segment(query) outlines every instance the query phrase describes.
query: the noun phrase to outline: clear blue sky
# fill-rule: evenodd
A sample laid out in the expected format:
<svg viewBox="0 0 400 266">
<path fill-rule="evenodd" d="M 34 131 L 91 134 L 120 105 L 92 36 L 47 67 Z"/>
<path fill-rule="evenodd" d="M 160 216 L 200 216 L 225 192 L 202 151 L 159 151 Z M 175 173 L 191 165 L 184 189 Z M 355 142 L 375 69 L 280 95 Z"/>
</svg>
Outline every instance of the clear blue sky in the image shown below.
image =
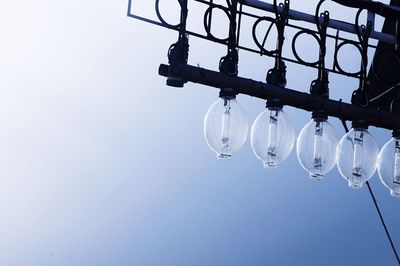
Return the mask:
<svg viewBox="0 0 400 266">
<path fill-rule="evenodd" d="M 73 0 L 69 1 L 39 0 L 1 0 L 0 5 L 0 64 L 0 265 L 136 265 L 140 266 L 211 265 L 396 265 L 387 240 L 366 188 L 360 191 L 351 190 L 335 168 L 322 182 L 312 182 L 298 163 L 294 151 L 278 170 L 265 170 L 252 153 L 249 141 L 229 162 L 218 161 L 203 139 L 203 118 L 210 104 L 217 99 L 217 90 L 189 83 L 183 91 L 164 86 L 165 80 L 157 75 L 158 64 L 167 62 L 166 53 L 177 34 L 126 17 L 127 0 Z M 376 174 L 371 182 L 395 242 L 400 250 L 400 201 L 391 198 Z M 225 54 L 225 48 L 191 38 L 190 63 L 216 69 L 220 57 Z M 273 63 L 270 59 L 240 51 L 240 75 L 262 81 Z M 316 72 L 288 64 L 288 87 L 306 91 Z M 348 100 L 358 81 L 331 75 L 331 98 Z M 252 123 L 264 107 L 264 102 L 244 96 L 238 96 Z M 310 118 L 310 114 L 293 108 L 285 108 L 295 124 L 297 134 Z M 292 7 L 311 13 L 316 1 L 293 0 Z M 381 147 L 390 136 L 390 132 L 372 128 L 373 133 Z M 331 16 L 343 19 L 349 18 L 350 13 L 331 4 Z M 316 51 L 310 41 L 304 48 L 305 56 L 314 56 Z M 354 65 L 353 51 L 349 50 L 343 61 Z M 338 121 L 331 119 L 340 136 L 344 133 Z M 152 6 L 150 0 L 132 0 Z"/>
</svg>

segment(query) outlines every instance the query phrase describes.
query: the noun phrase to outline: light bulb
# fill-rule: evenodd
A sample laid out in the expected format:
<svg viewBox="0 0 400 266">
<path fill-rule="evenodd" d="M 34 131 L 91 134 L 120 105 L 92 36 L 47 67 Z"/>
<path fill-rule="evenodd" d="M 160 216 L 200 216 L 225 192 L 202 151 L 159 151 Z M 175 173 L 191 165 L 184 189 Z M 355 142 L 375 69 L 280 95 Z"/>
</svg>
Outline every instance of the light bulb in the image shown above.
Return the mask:
<svg viewBox="0 0 400 266">
<path fill-rule="evenodd" d="M 327 172 L 328 172 L 333 168 L 337 160 L 337 154 L 338 138 L 334 129 L 326 119 L 315 118 L 310 121 L 302 130 L 299 135 L 297 142 L 297 153 L 298 159 L 303 168 L 310 173 L 310 178 L 316 180 L 321 180 Z"/>
<path fill-rule="evenodd" d="M 395 197 L 400 197 L 400 137 L 392 137 L 383 147 L 379 154 L 377 168 L 378 166 L 378 173 L 383 184 L 389 189 L 392 196 Z"/>
<path fill-rule="evenodd" d="M 204 120 L 204 135 L 208 145 L 212 150 L 216 152 L 219 159 L 229 159 L 232 155 L 232 154 L 240 149 L 246 141 L 248 129 L 248 120 L 241 106 L 240 106 L 235 97 L 228 96 L 230 97 L 223 97 L 210 106 Z"/>
<path fill-rule="evenodd" d="M 265 168 L 270 167 L 277 167 L 277 165 L 288 157 L 293 147 L 295 136 L 294 129 L 292 124 L 285 112 L 283 112 L 281 107 L 270 107 L 262 112 L 256 119 L 251 130 L 251 143 L 253 151 L 256 157 L 262 161 Z"/>
<path fill-rule="evenodd" d="M 364 182 L 368 181 L 373 175 L 375 173 L 377 156 L 379 151 L 378 147 L 373 137 L 366 128 L 352 128 L 348 133 L 344 135 L 340 142 L 339 149 L 339 157 L 337 165 L 340 174 L 347 180 L 350 187 L 357 189 L 362 188 Z"/>
</svg>

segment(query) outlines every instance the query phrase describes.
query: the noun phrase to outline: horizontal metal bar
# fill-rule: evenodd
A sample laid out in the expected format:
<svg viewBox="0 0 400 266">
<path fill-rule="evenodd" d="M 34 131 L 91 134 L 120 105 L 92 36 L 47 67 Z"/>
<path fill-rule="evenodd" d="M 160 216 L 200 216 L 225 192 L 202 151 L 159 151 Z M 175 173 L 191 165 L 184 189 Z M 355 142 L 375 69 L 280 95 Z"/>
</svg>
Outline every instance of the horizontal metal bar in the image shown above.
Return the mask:
<svg viewBox="0 0 400 266">
<path fill-rule="evenodd" d="M 359 8 L 366 9 L 384 17 L 389 18 L 394 18 L 398 19 L 400 16 L 400 7 L 385 4 L 385 3 L 375 1 L 367 0 L 333 0 L 333 1 L 342 5 L 355 8 Z"/>
<path fill-rule="evenodd" d="M 178 31 L 178 29 L 171 27 L 160 22 L 145 18 L 137 15 L 129 14 L 128 15 L 128 16 L 138 20 L 158 26 L 176 31 Z M 202 35 L 195 32 L 189 31 L 187 29 L 186 33 L 192 36 L 205 40 L 210 40 L 206 35 Z M 334 73 L 340 75 L 346 76 L 352 78 L 358 78 L 358 76 L 346 74 L 336 70 L 327 68 L 326 70 L 331 73 Z M 236 46 L 238 48 L 245 51 L 257 54 L 260 54 L 260 51 L 240 45 Z M 283 56 L 282 59 L 288 62 L 296 64 L 302 65 L 302 63 L 288 57 Z M 221 42 L 217 40 L 212 40 L 213 42 L 218 43 L 223 45 L 227 45 L 226 44 L 225 42 Z M 308 67 L 316 69 L 318 69 L 318 66 L 309 65 Z M 373 45 L 369 45 L 369 47 L 373 48 L 377 47 Z M 342 38 L 337 38 L 340 40 L 346 40 L 348 39 Z M 263 54 L 261 55 L 268 56 L 267 54 Z M 292 27 L 296 28 L 298 27 L 294 26 Z"/>
<path fill-rule="evenodd" d="M 255 15 L 247 12 L 241 11 L 237 12 L 242 15 L 248 16 L 256 19 L 261 18 L 261 16 Z M 349 39 L 327 33 L 327 35 L 326 36 L 331 38 L 333 39 L 337 39 L 343 41 L 351 40 Z M 288 26 L 295 29 L 299 30 L 303 30 L 306 29 L 296 25 L 289 22 L 287 25 Z M 377 45 L 369 44 L 368 43 L 368 47 L 373 48 L 377 48 Z M 319 34 L 317 30 L 307 29 L 309 31 L 314 33 Z M 203 3 L 203 1 L 197 0 L 193 0 L 196 1 Z"/>
<path fill-rule="evenodd" d="M 168 69 L 171 67 L 171 73 L 188 81 L 205 85 L 217 88 L 226 87 L 233 88 L 239 93 L 263 99 L 277 98 L 281 100 L 283 104 L 308 111 L 323 110 L 330 116 L 350 121 L 355 120 L 363 120 L 374 126 L 389 129 L 400 128 L 400 117 L 388 112 L 381 111 L 370 108 L 362 107 L 309 94 L 256 81 L 246 78 L 231 76 L 214 71 L 189 65 L 181 65 L 173 67 L 161 63 L 159 70 L 159 75 L 168 77 Z"/>
<path fill-rule="evenodd" d="M 328 26 L 331 28 L 351 33 L 356 34 L 355 25 L 350 23 L 332 19 L 330 19 Z M 242 4 L 259 9 L 270 12 L 274 12 L 273 4 L 268 3 L 257 0 L 237 0 Z M 315 24 L 315 17 L 316 16 L 290 9 L 289 12 L 289 19 L 307 22 Z M 389 43 L 395 44 L 397 39 L 396 40 L 396 36 L 389 34 L 381 32 L 373 31 L 370 37 L 377 40 L 382 41 Z"/>
<path fill-rule="evenodd" d="M 130 14 L 128 14 L 128 17 L 130 17 L 144 22 L 158 26 L 159 26 L 170 29 L 178 31 L 176 30 L 178 29 L 176 29 L 172 27 L 167 26 L 169 25 L 164 25 L 163 23 L 146 18 L 141 16 Z"/>
<path fill-rule="evenodd" d="M 158 21 L 157 21 L 141 16 L 130 13 L 130 9 L 128 9 L 128 13 L 127 16 L 138 20 L 158 26 L 170 29 L 177 31 L 179 31 L 176 27 L 171 27 Z M 209 39 L 206 35 L 202 35 L 194 32 L 186 30 L 186 32 L 190 35 L 204 39 L 209 40 Z M 342 41 L 349 41 L 350 39 L 335 36 L 328 33 L 327 36 L 328 37 Z M 252 17 L 257 19 L 261 17 L 259 16 L 245 12 L 240 12 L 239 10 L 238 14 L 239 14 Z M 288 26 L 298 30 L 303 30 L 305 29 L 301 27 L 294 24 L 288 23 Z M 237 47 L 239 48 L 253 52 L 258 53 L 259 55 L 260 51 L 258 50 L 251 49 L 244 47 Z M 368 47 L 373 48 L 377 48 L 377 45 L 369 44 L 368 43 Z M 202 3 L 209 3 L 204 1 L 200 0 L 193 0 Z M 311 29 L 308 31 L 319 34 L 316 30 L 311 30 Z M 226 43 L 220 42 L 217 43 L 224 44 Z M 299 62 L 294 62 L 297 63 Z"/>
</svg>

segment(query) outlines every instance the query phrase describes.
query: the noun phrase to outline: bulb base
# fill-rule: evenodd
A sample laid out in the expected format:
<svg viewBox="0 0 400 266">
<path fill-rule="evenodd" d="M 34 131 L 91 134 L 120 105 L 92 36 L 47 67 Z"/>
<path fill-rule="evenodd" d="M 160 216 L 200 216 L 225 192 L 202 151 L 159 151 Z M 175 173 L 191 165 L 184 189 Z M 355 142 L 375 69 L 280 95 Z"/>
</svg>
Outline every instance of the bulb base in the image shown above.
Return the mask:
<svg viewBox="0 0 400 266">
<path fill-rule="evenodd" d="M 232 100 L 230 99 L 235 99 L 237 94 L 238 94 L 234 89 L 230 88 L 221 88 L 219 95 L 220 98 L 227 99 Z"/>
<path fill-rule="evenodd" d="M 357 129 L 368 129 L 368 123 L 366 121 L 362 120 L 354 120 L 356 121 L 352 121 L 352 128 Z"/>
<path fill-rule="evenodd" d="M 361 189 L 363 187 L 363 183 L 357 183 L 349 181 L 348 184 L 349 187 L 353 189 Z"/>
<path fill-rule="evenodd" d="M 217 157 L 219 160 L 229 160 L 232 156 L 229 154 L 218 154 Z"/>
<path fill-rule="evenodd" d="M 310 178 L 311 180 L 320 181 L 324 179 L 324 175 L 322 174 L 320 174 L 310 173 Z"/>
<path fill-rule="evenodd" d="M 270 110 L 282 110 L 283 106 L 283 105 L 280 99 L 275 98 L 271 98 L 267 100 L 266 104 L 266 108 L 268 108 Z"/>
<path fill-rule="evenodd" d="M 170 75 L 172 76 L 168 76 L 166 83 L 167 86 L 178 88 L 183 88 L 185 83 L 185 80 L 179 77 L 177 77 Z"/>
<path fill-rule="evenodd" d="M 400 129 L 394 129 L 392 132 L 392 137 L 396 138 L 400 138 Z"/>
<path fill-rule="evenodd" d="M 327 121 L 328 117 L 324 111 L 313 111 L 312 114 L 312 119 L 317 122 L 323 122 Z"/>
<path fill-rule="evenodd" d="M 263 164 L 264 168 L 277 168 L 278 166 L 277 162 L 271 161 L 264 161 Z"/>
<path fill-rule="evenodd" d="M 396 198 L 400 198 L 400 191 L 398 190 L 390 190 L 390 194 L 391 196 Z"/>
</svg>

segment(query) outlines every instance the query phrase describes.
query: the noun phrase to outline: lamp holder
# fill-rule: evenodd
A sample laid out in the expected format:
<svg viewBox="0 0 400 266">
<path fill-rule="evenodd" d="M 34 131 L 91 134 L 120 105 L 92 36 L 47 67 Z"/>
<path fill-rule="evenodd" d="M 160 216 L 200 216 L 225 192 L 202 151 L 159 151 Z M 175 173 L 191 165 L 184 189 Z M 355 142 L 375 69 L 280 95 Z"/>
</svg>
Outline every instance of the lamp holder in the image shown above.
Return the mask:
<svg viewBox="0 0 400 266">
<path fill-rule="evenodd" d="M 168 60 L 170 65 L 173 66 L 181 64 L 187 64 L 188 60 L 189 50 L 189 43 L 187 34 L 183 34 L 183 35 L 180 34 L 177 42 L 171 45 L 168 51 Z M 183 79 L 180 77 L 174 76 L 170 69 L 169 72 L 167 80 L 167 84 L 168 86 L 177 87 L 183 87 L 184 85 L 187 81 Z"/>
<path fill-rule="evenodd" d="M 282 109 L 283 108 L 283 104 L 281 100 L 277 98 L 269 98 L 271 99 L 267 99 L 266 106 L 266 108 L 270 109 L 271 108 L 278 108 Z"/>
<path fill-rule="evenodd" d="M 278 5 L 276 0 L 274 0 L 274 8 L 275 18 L 274 23 L 277 29 L 277 38 L 276 49 L 273 53 L 275 54 L 275 63 L 274 67 L 267 72 L 266 80 L 267 84 L 278 86 L 283 88 L 287 85 L 286 72 L 286 65 L 282 58 L 282 52 L 285 39 L 285 28 L 288 23 L 289 16 L 288 15 L 290 7 L 290 1 L 286 0 Z M 268 99 L 266 105 L 267 108 L 283 108 L 282 101 L 276 98 Z"/>
<path fill-rule="evenodd" d="M 373 22 L 369 20 L 367 21 L 367 25 L 361 25 L 360 27 L 359 19 L 360 15 L 363 10 L 361 9 L 357 12 L 355 20 L 356 29 L 356 33 L 359 40 L 359 47 L 361 54 L 361 66 L 359 79 L 360 83 L 359 88 L 362 90 L 366 90 L 367 82 L 368 74 L 367 76 L 368 68 L 367 70 L 368 64 L 368 51 L 369 45 L 368 47 L 369 40 L 371 35 Z"/>
<path fill-rule="evenodd" d="M 286 74 L 286 66 L 284 61 L 280 61 L 279 66 L 276 66 L 268 71 L 266 79 L 266 82 L 269 84 L 282 87 L 285 87 L 287 83 Z"/>
<path fill-rule="evenodd" d="M 367 72 L 368 62 L 368 45 L 372 30 L 372 21 L 368 20 L 366 25 L 359 25 L 359 18 L 361 13 L 364 9 L 359 9 L 356 15 L 355 21 L 356 29 L 356 33 L 359 40 L 360 45 L 361 57 L 361 66 L 359 80 L 359 88 L 353 92 L 351 100 L 351 104 L 366 107 L 368 107 L 369 103 L 368 90 Z M 352 128 L 362 128 L 367 129 L 369 125 L 367 121 L 362 119 L 352 120 Z"/>
<path fill-rule="evenodd" d="M 360 89 L 355 90 L 352 95 L 351 102 L 354 105 L 366 107 L 368 106 L 368 98 L 367 94 L 365 90 L 361 88 L 358 88 Z M 353 120 L 352 121 L 352 127 L 355 128 L 368 128 L 368 124 L 369 125 L 367 121 L 362 119 L 355 119 Z"/>
<path fill-rule="evenodd" d="M 194 69 L 187 65 L 188 61 L 189 46 L 188 35 L 211 42 L 228 47 L 227 55 L 220 59 L 221 83 L 214 80 L 211 84 L 220 90 L 222 95 L 236 95 L 237 92 L 257 97 L 261 99 L 278 99 L 285 105 L 293 106 L 317 114 L 321 111 L 325 111 L 329 116 L 334 116 L 344 120 L 366 120 L 368 124 L 389 129 L 400 127 L 400 118 L 387 111 L 388 104 L 392 99 L 392 86 L 396 84 L 398 80 L 394 79 L 382 86 L 367 83 L 368 48 L 378 49 L 381 42 L 385 43 L 394 53 L 396 44 L 396 54 L 399 54 L 400 29 L 398 25 L 396 31 L 378 31 L 373 28 L 374 14 L 380 14 L 379 10 L 372 7 L 372 1 L 362 1 L 368 10 L 368 21 L 365 26 L 359 26 L 359 19 L 361 11 L 357 12 L 356 23 L 329 18 L 329 12 L 320 13 L 319 8 L 323 0 L 319 4 L 317 10 L 313 15 L 291 9 L 287 0 L 282 4 L 270 3 L 257 0 L 227 0 L 225 5 L 223 1 L 203 0 L 177 0 L 181 6 L 181 19 L 178 25 L 169 24 L 168 20 L 164 19 L 160 7 L 161 0 L 146 1 L 142 0 L 128 0 L 128 16 L 148 23 L 179 32 L 179 40 L 170 48 L 168 69 L 163 69 L 163 73 L 168 76 L 167 83 L 177 86 L 182 86 L 186 81 L 209 84 L 209 80 L 203 76 L 210 72 L 200 68 Z M 266 74 L 269 87 L 263 87 L 267 92 L 246 82 L 247 88 L 252 88 L 256 91 L 243 90 L 235 84 L 244 79 L 238 77 L 238 49 L 248 52 L 275 58 L 275 66 Z M 353 98 L 360 98 L 359 105 L 342 103 L 341 101 L 330 101 L 329 96 L 328 78 L 329 72 L 360 80 L 361 97 L 356 92 Z M 286 67 L 288 62 L 318 70 L 318 78 L 310 84 L 310 93 L 297 92 L 284 88 L 286 77 Z M 355 46 L 362 55 L 361 70 L 354 72 L 344 71 L 339 62 L 338 57 L 340 49 L 347 45 Z M 320 45 L 320 55 L 318 61 L 305 61 L 296 50 L 301 34 L 307 34 L 318 41 Z M 229 37 L 214 36 L 212 29 L 216 10 L 219 17 L 226 15 L 229 20 Z M 198 27 L 199 23 L 186 26 L 187 10 L 188 2 L 191 7 L 205 10 L 203 23 L 204 29 Z M 266 50 L 266 45 L 271 28 L 260 27 L 262 22 L 276 23 L 278 31 L 278 38 L 275 50 Z M 156 17 L 150 15 L 142 16 L 135 7 L 134 1 L 146 3 L 156 3 Z M 325 41 L 328 37 L 336 42 L 332 53 L 334 60 L 333 65 L 326 65 L 324 60 L 329 51 L 325 47 Z M 290 29 L 295 32 L 291 41 L 292 52 L 285 53 L 283 46 L 286 28 Z M 398 20 L 400 12 L 395 6 L 385 5 L 386 13 L 398 14 L 390 17 Z M 243 37 L 243 32 L 249 32 L 249 24 L 253 31 L 253 43 Z M 357 41 L 347 35 L 339 34 L 343 32 L 355 34 L 359 37 Z M 379 40 L 379 45 L 369 43 L 369 39 Z M 240 22 L 253 18 L 254 24 Z M 328 33 L 327 28 L 336 30 L 336 34 Z M 304 23 L 317 26 L 318 28 L 306 27 Z M 378 72 L 377 79 L 381 81 L 380 77 L 386 77 Z M 264 14 L 264 12 L 274 13 L 273 17 Z M 271 100 L 269 104 L 276 104 L 276 100 Z M 360 2 L 359 8 L 363 8 L 360 0 L 353 3 Z M 373 95 L 373 99 L 368 99 L 367 95 Z M 192 76 L 196 71 L 201 71 L 196 75 Z M 237 91 L 234 94 L 230 88 Z M 186 71 L 194 72 L 189 75 Z M 344 5 L 349 1 L 342 1 Z"/>
<path fill-rule="evenodd" d="M 221 58 L 219 64 L 219 71 L 224 74 L 231 76 L 238 76 L 238 67 L 239 57 L 237 47 L 236 49 L 237 43 L 237 39 L 236 35 L 237 25 L 236 19 L 237 15 L 237 10 L 238 0 L 227 0 L 228 8 L 229 22 L 230 20 L 229 27 L 229 36 L 227 42 L 227 55 Z M 237 93 L 234 89 L 230 88 L 222 87 L 220 93 L 220 97 L 236 97 Z"/>
<path fill-rule="evenodd" d="M 189 52 L 189 44 L 188 35 L 186 32 L 186 25 L 188 13 L 187 4 L 188 6 L 188 0 L 178 0 L 179 4 L 181 8 L 180 20 L 180 24 L 176 26 L 179 32 L 179 36 L 177 42 L 171 45 L 168 51 L 168 60 L 170 66 L 175 66 L 181 64 L 187 64 L 188 60 Z M 172 72 L 170 68 L 169 71 L 166 83 L 168 86 L 177 87 L 183 87 L 187 81 L 177 76 L 175 76 Z M 156 10 L 158 17 L 162 19 L 159 9 L 158 2 L 156 2 Z"/>
<path fill-rule="evenodd" d="M 269 84 L 282 87 L 285 87 L 287 83 L 286 76 L 286 67 L 285 63 L 282 59 L 282 52 L 285 39 L 284 32 L 285 34 L 285 27 L 288 22 L 288 14 L 290 6 L 290 0 L 285 0 L 285 2 L 278 5 L 276 0 L 274 0 L 274 6 L 275 18 L 273 22 L 276 26 L 277 30 L 277 39 L 276 50 L 272 52 L 275 56 L 275 63 L 274 67 L 267 72 L 266 82 Z M 280 9 L 283 11 L 279 12 L 279 10 Z"/>
<path fill-rule="evenodd" d="M 236 98 L 237 94 L 238 95 L 237 91 L 231 88 L 225 87 L 224 87 L 220 89 L 219 96 L 221 98 L 228 98 L 232 99 Z"/>
<path fill-rule="evenodd" d="M 283 46 L 285 39 L 284 32 L 285 34 L 285 27 L 288 23 L 289 16 L 290 2 L 289 0 L 285 0 L 284 3 L 280 3 L 279 8 L 283 11 L 279 12 L 277 1 L 278 0 L 274 0 L 275 22 L 274 22 L 276 26 L 277 30 L 277 45 L 275 55 L 275 68 L 279 71 L 281 67 L 282 59 L 282 54 Z M 283 65 L 282 68 L 285 68 L 285 65 Z"/>
<path fill-rule="evenodd" d="M 325 0 L 320 0 L 317 6 L 315 14 L 315 21 L 319 35 L 317 39 L 319 46 L 318 74 L 318 78 L 311 82 L 310 89 L 310 94 L 313 95 L 328 99 L 329 97 L 329 83 L 328 72 L 325 67 L 326 47 L 327 33 L 327 29 L 329 24 L 330 18 L 328 10 L 320 13 L 320 9 L 322 4 Z M 324 121 L 327 119 L 326 111 L 322 108 L 318 109 L 314 109 L 312 113 L 312 118 L 317 121 L 319 120 Z"/>
</svg>

